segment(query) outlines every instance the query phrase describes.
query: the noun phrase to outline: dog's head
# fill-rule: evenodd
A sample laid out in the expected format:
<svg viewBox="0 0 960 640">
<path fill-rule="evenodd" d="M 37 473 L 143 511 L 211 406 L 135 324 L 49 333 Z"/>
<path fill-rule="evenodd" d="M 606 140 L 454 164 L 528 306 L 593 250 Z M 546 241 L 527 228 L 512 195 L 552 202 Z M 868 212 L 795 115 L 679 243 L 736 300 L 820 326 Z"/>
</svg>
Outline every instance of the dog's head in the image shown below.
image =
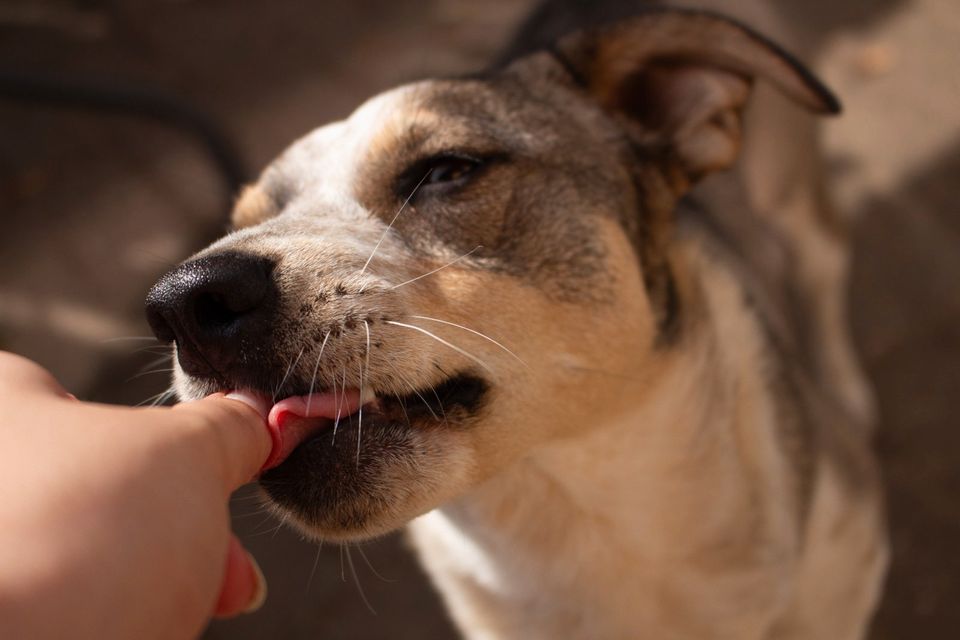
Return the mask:
<svg viewBox="0 0 960 640">
<path fill-rule="evenodd" d="M 363 390 L 362 409 L 316 433 L 260 481 L 272 500 L 306 530 L 325 537 L 344 538 L 380 534 L 458 495 L 549 440 L 574 436 L 624 411 L 625 400 L 604 372 L 649 372 L 681 330 L 669 255 L 670 223 L 675 201 L 697 178 L 734 162 L 741 114 L 754 77 L 764 77 L 813 111 L 834 111 L 834 100 L 811 76 L 773 45 L 738 24 L 703 13 L 669 11 L 644 14 L 621 24 L 568 36 L 555 45 L 482 76 L 426 81 L 398 88 L 371 99 L 347 119 L 318 129 L 290 146 L 239 199 L 233 217 L 234 231 L 162 278 L 148 298 L 148 318 L 160 339 L 176 342 L 176 385 L 181 398 L 196 398 L 221 389 L 248 388 L 276 399 L 297 395 Z"/>
</svg>

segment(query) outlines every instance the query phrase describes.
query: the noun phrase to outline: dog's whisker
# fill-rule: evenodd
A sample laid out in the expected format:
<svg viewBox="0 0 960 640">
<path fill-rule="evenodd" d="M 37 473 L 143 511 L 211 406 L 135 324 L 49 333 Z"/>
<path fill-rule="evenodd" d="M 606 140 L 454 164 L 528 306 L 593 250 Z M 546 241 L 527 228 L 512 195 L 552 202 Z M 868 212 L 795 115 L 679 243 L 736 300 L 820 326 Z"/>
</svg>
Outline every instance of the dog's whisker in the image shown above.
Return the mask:
<svg viewBox="0 0 960 640">
<path fill-rule="evenodd" d="M 321 540 L 318 544 L 315 559 L 312 566 L 308 579 L 306 591 L 308 595 L 318 566 L 321 553 L 323 546 L 323 541 Z"/>
<path fill-rule="evenodd" d="M 139 373 L 149 368 L 156 367 L 162 364 L 169 363 L 171 360 L 171 355 L 169 351 L 153 359 L 149 362 L 143 365 L 138 372 Z"/>
<path fill-rule="evenodd" d="M 466 258 L 478 250 L 482 248 L 482 245 L 477 245 L 475 248 L 438 268 L 406 281 L 400 283 L 390 287 L 390 290 L 394 290 L 401 287 L 429 276 L 449 267 Z"/>
<path fill-rule="evenodd" d="M 175 370 L 172 366 L 165 369 L 153 369 L 162 364 L 169 364 L 171 359 L 169 353 L 164 355 L 164 356 L 152 359 L 151 361 L 145 364 L 133 375 L 124 382 L 128 383 L 143 376 L 164 371 L 171 372 Z"/>
<path fill-rule="evenodd" d="M 142 406 L 146 405 L 155 407 L 164 403 L 172 397 L 176 393 L 174 388 L 172 385 L 168 389 L 152 396 L 137 404 L 136 406 Z"/>
<path fill-rule="evenodd" d="M 138 341 L 145 341 L 158 342 L 158 339 L 154 336 L 122 336 L 120 337 L 108 338 L 100 341 L 101 344 L 105 344 L 121 342 Z"/>
<path fill-rule="evenodd" d="M 125 383 L 128 383 L 145 376 L 150 375 L 161 373 L 171 373 L 176 369 L 172 367 L 165 367 L 167 368 L 154 369 L 146 371 L 139 372 L 130 377 L 125 380 Z"/>
<path fill-rule="evenodd" d="M 390 579 L 386 578 L 379 573 L 373 566 L 369 559 L 363 550 L 362 546 L 359 543 L 356 547 L 362 558 L 372 573 L 379 579 L 384 582 L 389 583 L 393 583 L 398 581 L 395 579 Z"/>
<path fill-rule="evenodd" d="M 270 538 L 275 538 L 277 534 L 283 527 L 289 519 L 289 512 L 282 512 L 280 517 L 280 521 L 277 526 L 273 531 Z"/>
<path fill-rule="evenodd" d="M 273 400 L 276 401 L 277 397 L 291 373 L 298 363 L 304 352 L 305 346 L 300 349 L 300 350 L 297 356 L 286 369 L 285 373 L 280 382 L 277 386 L 273 394 Z"/>
<path fill-rule="evenodd" d="M 404 201 L 382 234 L 359 273 L 362 276 L 389 232 L 396 221 L 424 182 L 432 172 L 432 169 L 427 171 Z M 362 292 L 364 288 L 362 284 L 360 290 Z"/>
<path fill-rule="evenodd" d="M 325 335 L 325 336 L 320 349 L 312 375 L 307 398 L 306 409 L 306 414 L 309 415 L 312 399 L 313 392 L 320 363 L 324 350 L 330 336 L 331 331 L 329 329 Z"/>
<path fill-rule="evenodd" d="M 398 393 L 398 404 L 404 416 L 404 419 L 407 425 L 411 426 L 410 420 L 405 403 L 405 402 L 401 396 L 400 398 Z"/>
<path fill-rule="evenodd" d="M 262 507 L 247 513 L 234 513 L 231 517 L 235 520 L 244 520 L 249 518 L 258 517 L 271 512 L 271 510 L 267 507 Z"/>
<path fill-rule="evenodd" d="M 475 362 L 492 374 L 494 373 L 490 366 L 477 357 L 428 331 L 420 327 L 413 325 L 390 320 L 385 323 L 417 331 L 434 339 L 442 344 Z"/>
<path fill-rule="evenodd" d="M 431 387 L 431 391 L 436 399 L 440 410 L 443 422 L 445 426 L 448 424 L 447 419 L 446 413 L 439 395 L 434 387 Z"/>
<path fill-rule="evenodd" d="M 134 354 L 147 353 L 151 353 L 164 356 L 164 359 L 169 359 L 172 353 L 170 347 L 166 345 L 149 345 L 147 346 L 141 347 L 131 350 L 130 353 Z"/>
<path fill-rule="evenodd" d="M 363 403 L 364 379 L 364 375 L 363 368 L 359 366 L 360 386 L 360 405 L 358 411 L 358 421 L 356 457 L 356 465 L 359 469 L 359 462 L 361 442 L 362 430 Z"/>
<path fill-rule="evenodd" d="M 369 373 L 370 341 L 370 331 L 368 322 L 365 320 L 363 321 L 366 337 L 366 346 L 364 367 L 360 374 L 360 406 L 358 412 L 358 429 L 356 459 L 356 466 L 359 467 L 360 450 L 361 444 L 363 407 L 364 389 L 364 382 Z"/>
<path fill-rule="evenodd" d="M 343 371 L 343 382 L 341 390 L 341 394 L 337 402 L 337 410 L 332 432 L 331 446 L 334 444 L 341 416 L 342 409 L 345 398 L 346 384 L 346 368 L 344 364 Z M 334 395 L 336 398 L 336 383 L 334 379 Z"/>
<path fill-rule="evenodd" d="M 419 315 L 411 315 L 410 318 L 425 320 L 440 323 L 462 329 L 478 336 L 490 342 L 504 351 L 518 361 L 519 363 L 528 368 L 530 367 L 518 356 L 512 351 L 501 343 L 487 335 L 465 326 L 448 321 L 436 318 Z"/>
<path fill-rule="evenodd" d="M 274 516 L 275 510 L 271 509 L 267 516 L 253 527 L 252 526 L 252 531 L 251 536 L 260 536 L 266 534 L 270 529 L 263 529 L 264 525 L 273 520 Z"/>
<path fill-rule="evenodd" d="M 367 608 L 373 615 L 377 615 L 376 611 L 372 606 L 367 598 L 363 589 L 360 583 L 350 551 L 349 542 L 345 546 L 347 562 L 357 588 L 362 600 Z"/>
<path fill-rule="evenodd" d="M 440 417 L 435 413 L 430 405 L 414 384 L 397 370 L 395 370 L 395 374 L 411 391 L 413 393 L 419 397 L 431 415 L 436 420 L 440 420 Z M 409 417 L 406 418 L 409 424 Z"/>
</svg>

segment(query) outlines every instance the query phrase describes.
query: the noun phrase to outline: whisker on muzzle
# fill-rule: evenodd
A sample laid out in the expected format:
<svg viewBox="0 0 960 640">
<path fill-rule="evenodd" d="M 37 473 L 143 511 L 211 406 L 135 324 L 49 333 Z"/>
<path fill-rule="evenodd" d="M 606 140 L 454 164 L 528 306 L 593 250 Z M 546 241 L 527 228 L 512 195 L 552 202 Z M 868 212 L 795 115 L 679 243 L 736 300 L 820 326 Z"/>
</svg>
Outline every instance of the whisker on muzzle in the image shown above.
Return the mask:
<svg viewBox="0 0 960 640">
<path fill-rule="evenodd" d="M 415 385 L 397 369 L 394 370 L 394 375 L 403 383 L 421 400 L 428 411 L 435 420 L 440 420 L 440 417 L 433 410 L 431 406 L 420 392 L 416 385 Z M 410 424 L 409 416 L 406 414 L 406 410 L 404 406 L 403 411 L 408 424 Z"/>
<path fill-rule="evenodd" d="M 176 392 L 172 384 L 168 389 L 155 395 L 150 397 L 139 403 L 135 406 L 147 406 L 156 407 L 164 404 L 174 396 Z"/>
<path fill-rule="evenodd" d="M 437 341 L 467 358 L 475 362 L 493 375 L 493 369 L 482 360 L 470 353 L 423 328 L 413 325 L 389 320 L 384 321 L 392 325 L 409 329 L 419 332 Z"/>
<path fill-rule="evenodd" d="M 363 323 L 366 336 L 366 346 L 364 367 L 360 372 L 360 406 L 358 412 L 358 429 L 356 459 L 356 466 L 359 467 L 359 462 L 361 442 L 362 430 L 363 402 L 364 392 L 364 382 L 369 373 L 370 339 L 370 331 L 368 322 L 364 319 Z"/>
<path fill-rule="evenodd" d="M 296 367 L 304 352 L 305 346 L 300 349 L 300 350 L 297 356 L 287 368 L 284 375 L 277 386 L 273 394 L 273 401 L 276 402 L 279 393 L 291 373 Z"/>
<path fill-rule="evenodd" d="M 452 322 L 436 318 L 418 315 L 411 315 L 410 318 L 431 321 L 455 327 L 469 332 L 490 342 L 504 351 L 524 366 L 528 368 L 530 366 L 512 351 L 501 343 L 487 335 L 465 326 Z"/>
<path fill-rule="evenodd" d="M 332 332 L 328 330 L 325 335 L 323 342 L 314 367 L 309 388 L 306 406 L 306 412 L 309 416 L 313 393 L 315 386 L 316 380 L 319 367 L 323 354 L 325 348 L 331 333 Z"/>
<path fill-rule="evenodd" d="M 428 177 L 432 173 L 432 169 L 427 171 L 404 201 L 382 234 L 380 238 L 374 247 L 370 255 L 361 269 L 358 275 L 362 276 L 384 240 L 396 221 Z M 361 285 L 360 291 L 363 292 L 364 287 Z"/>
<path fill-rule="evenodd" d="M 337 404 L 337 410 L 332 431 L 332 436 L 331 445 L 335 444 L 335 440 L 338 428 L 342 415 L 343 404 L 345 400 L 346 386 L 346 367 L 344 364 L 341 391 Z M 335 398 L 336 396 L 336 382 L 334 378 L 333 388 Z"/>
<path fill-rule="evenodd" d="M 389 290 L 391 291 L 434 274 L 447 268 L 466 258 L 478 250 L 482 248 L 482 245 L 477 245 L 475 248 L 442 266 L 416 277 L 392 286 Z"/>
</svg>

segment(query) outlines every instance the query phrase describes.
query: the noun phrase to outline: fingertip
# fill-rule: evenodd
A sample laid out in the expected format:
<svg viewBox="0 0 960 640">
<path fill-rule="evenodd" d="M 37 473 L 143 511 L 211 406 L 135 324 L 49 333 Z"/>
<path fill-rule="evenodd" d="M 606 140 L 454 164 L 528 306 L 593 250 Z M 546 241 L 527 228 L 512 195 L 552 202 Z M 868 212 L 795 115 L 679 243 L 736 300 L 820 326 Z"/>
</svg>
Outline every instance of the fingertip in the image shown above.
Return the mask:
<svg viewBox="0 0 960 640">
<path fill-rule="evenodd" d="M 273 441 L 264 416 L 268 411 L 253 397 L 239 393 L 231 397 L 220 394 L 215 394 L 204 399 L 179 405 L 175 408 L 192 414 L 195 422 L 206 436 L 213 436 L 208 441 L 212 446 L 211 450 L 217 459 L 211 461 L 219 464 L 220 473 L 224 481 L 226 490 L 230 492 L 254 478 L 270 455 L 273 448 Z"/>
<path fill-rule="evenodd" d="M 264 420 L 266 420 L 270 409 L 270 404 L 265 397 L 243 390 L 234 390 L 224 396 L 227 399 L 241 402 L 254 410 Z"/>
<path fill-rule="evenodd" d="M 246 551 L 235 535 L 231 535 L 222 585 L 214 610 L 214 617 L 227 618 L 252 613 L 261 608 L 267 598 L 267 585 L 262 571 L 253 556 Z"/>
<path fill-rule="evenodd" d="M 266 601 L 268 593 L 267 583 L 265 577 L 259 564 L 252 555 L 245 551 L 252 571 L 254 575 L 255 585 L 254 593 L 247 605 L 242 612 L 244 614 L 250 614 L 260 609 Z"/>
</svg>

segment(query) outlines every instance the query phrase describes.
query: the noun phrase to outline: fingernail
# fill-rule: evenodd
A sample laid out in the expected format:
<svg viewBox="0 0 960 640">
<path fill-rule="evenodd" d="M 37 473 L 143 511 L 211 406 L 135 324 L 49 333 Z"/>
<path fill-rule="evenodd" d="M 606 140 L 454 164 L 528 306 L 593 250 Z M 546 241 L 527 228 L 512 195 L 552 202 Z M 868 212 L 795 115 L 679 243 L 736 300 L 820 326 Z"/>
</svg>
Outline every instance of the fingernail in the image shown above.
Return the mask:
<svg viewBox="0 0 960 640">
<path fill-rule="evenodd" d="M 266 419 L 270 409 L 270 405 L 265 398 L 251 392 L 242 390 L 236 390 L 229 393 L 224 397 L 241 402 L 249 406 L 253 409 L 264 419 Z"/>
<path fill-rule="evenodd" d="M 267 583 L 260 567 L 256 560 L 251 554 L 247 554 L 256 584 L 255 590 L 250 602 L 242 613 L 247 614 L 252 613 L 260 609 L 265 602 L 267 597 Z"/>
</svg>

